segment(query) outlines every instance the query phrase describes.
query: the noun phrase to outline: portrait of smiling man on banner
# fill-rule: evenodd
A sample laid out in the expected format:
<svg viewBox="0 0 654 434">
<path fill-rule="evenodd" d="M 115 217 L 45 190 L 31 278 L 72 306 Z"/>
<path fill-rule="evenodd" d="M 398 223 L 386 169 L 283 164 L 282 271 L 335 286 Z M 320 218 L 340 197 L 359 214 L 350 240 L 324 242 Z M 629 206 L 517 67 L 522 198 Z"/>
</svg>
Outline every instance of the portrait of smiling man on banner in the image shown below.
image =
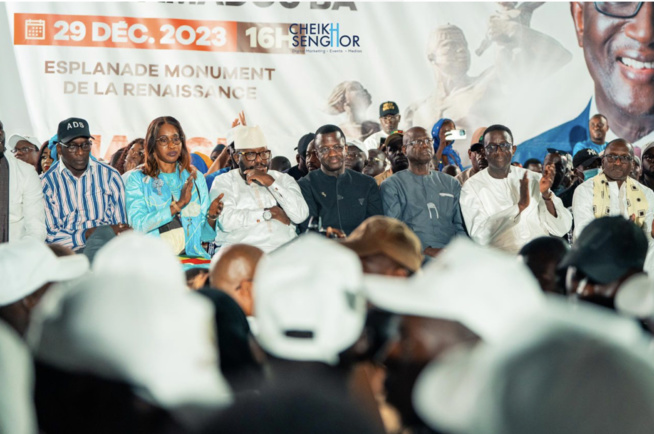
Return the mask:
<svg viewBox="0 0 654 434">
<path fill-rule="evenodd" d="M 588 126 L 590 117 L 597 113 L 603 114 L 610 122 L 606 140 L 610 141 L 618 137 L 623 138 L 639 149 L 654 138 L 654 4 L 646 2 L 572 2 L 571 8 L 578 44 L 582 47 L 587 67 L 594 83 L 594 94 L 580 115 L 529 140 L 518 146 L 513 161 L 524 161 L 529 158 L 543 158 L 547 152 L 546 147 L 553 147 L 570 152 L 575 143 L 589 139 Z"/>
</svg>

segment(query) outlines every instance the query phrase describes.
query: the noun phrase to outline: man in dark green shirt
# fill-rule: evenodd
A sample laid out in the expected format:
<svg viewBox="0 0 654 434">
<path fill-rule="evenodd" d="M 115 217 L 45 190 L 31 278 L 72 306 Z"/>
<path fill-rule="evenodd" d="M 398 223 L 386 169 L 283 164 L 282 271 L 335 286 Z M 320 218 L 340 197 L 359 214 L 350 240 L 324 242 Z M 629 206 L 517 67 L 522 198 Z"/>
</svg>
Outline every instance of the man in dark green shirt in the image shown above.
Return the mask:
<svg viewBox="0 0 654 434">
<path fill-rule="evenodd" d="M 326 231 L 330 226 L 340 236 L 348 235 L 352 231 L 367 218 L 374 215 L 383 215 L 382 204 L 379 189 L 374 179 L 366 175 L 345 168 L 344 164 L 346 149 L 346 139 L 341 129 L 334 125 L 324 125 L 317 130 L 314 141 L 321 166 L 320 170 L 312 171 L 298 182 L 309 208 L 309 217 L 300 227 L 301 232 L 308 228 Z"/>
</svg>

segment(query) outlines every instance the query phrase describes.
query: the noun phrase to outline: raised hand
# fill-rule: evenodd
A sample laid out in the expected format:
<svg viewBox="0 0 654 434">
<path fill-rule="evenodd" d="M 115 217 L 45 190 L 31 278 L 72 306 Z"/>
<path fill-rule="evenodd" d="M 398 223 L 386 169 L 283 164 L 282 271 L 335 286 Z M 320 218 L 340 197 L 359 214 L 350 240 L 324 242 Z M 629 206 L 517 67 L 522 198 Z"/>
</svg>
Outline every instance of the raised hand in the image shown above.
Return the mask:
<svg viewBox="0 0 654 434">
<path fill-rule="evenodd" d="M 549 164 L 544 167 L 542 176 L 540 180 L 539 187 L 541 194 L 545 194 L 552 186 L 556 171 L 555 165 L 553 163 Z"/>
<path fill-rule="evenodd" d="M 527 171 L 526 170 L 523 177 L 520 181 L 520 198 L 518 204 L 520 213 L 521 212 L 528 207 L 530 203 L 529 180 Z"/>
</svg>

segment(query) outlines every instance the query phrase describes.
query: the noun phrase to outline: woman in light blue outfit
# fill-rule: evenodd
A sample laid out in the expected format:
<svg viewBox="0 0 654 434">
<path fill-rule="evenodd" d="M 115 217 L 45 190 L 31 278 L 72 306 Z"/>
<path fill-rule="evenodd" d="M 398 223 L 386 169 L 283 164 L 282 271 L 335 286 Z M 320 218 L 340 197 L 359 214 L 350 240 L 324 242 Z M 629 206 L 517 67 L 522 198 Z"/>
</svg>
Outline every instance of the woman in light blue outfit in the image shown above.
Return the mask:
<svg viewBox="0 0 654 434">
<path fill-rule="evenodd" d="M 184 133 L 179 122 L 174 117 L 159 117 L 151 122 L 145 138 L 144 165 L 131 173 L 126 183 L 126 205 L 129 223 L 132 228 L 161 238 L 171 245 L 176 254 L 204 258 L 210 257 L 202 246 L 202 241 L 214 241 L 217 218 L 222 208 L 221 196 L 210 203 L 206 184 L 201 176 L 196 179 L 196 171 L 190 164 L 191 159 L 186 145 Z"/>
</svg>

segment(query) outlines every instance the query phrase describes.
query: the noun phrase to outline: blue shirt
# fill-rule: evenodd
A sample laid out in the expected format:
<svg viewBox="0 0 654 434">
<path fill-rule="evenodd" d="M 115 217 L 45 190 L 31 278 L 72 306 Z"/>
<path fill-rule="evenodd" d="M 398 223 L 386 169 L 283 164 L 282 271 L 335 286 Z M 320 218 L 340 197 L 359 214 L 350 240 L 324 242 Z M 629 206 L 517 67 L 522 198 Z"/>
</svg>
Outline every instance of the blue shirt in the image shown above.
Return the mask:
<svg viewBox="0 0 654 434">
<path fill-rule="evenodd" d="M 381 191 L 384 214 L 402 221 L 414 231 L 420 240 L 423 249 L 428 247 L 439 248 L 445 247 L 455 235 L 466 235 L 459 203 L 461 188 L 460 184 L 455 178 L 441 172 L 431 171 L 429 175 L 417 175 L 408 170 L 404 170 L 393 175 L 381 183 Z"/>
<path fill-rule="evenodd" d="M 578 152 L 584 149 L 591 149 L 595 151 L 599 154 L 604 151 L 608 143 L 605 142 L 602 146 L 595 143 L 588 139 L 588 140 L 577 142 L 574 146 L 572 154 L 574 156 Z"/>
<path fill-rule="evenodd" d="M 180 196 L 182 187 L 190 174 L 184 169 L 180 175 L 179 165 L 174 173 L 160 173 L 157 178 L 151 178 L 138 169 L 131 173 L 126 184 L 126 197 L 127 213 L 130 225 L 136 230 L 144 232 L 159 237 L 159 227 L 171 222 L 173 218 L 170 211 L 172 200 L 178 200 Z M 190 202 L 182 210 L 180 217 L 185 236 L 185 254 L 189 256 L 209 258 L 209 254 L 202 247 L 202 241 L 212 241 L 215 237 L 215 231 L 206 221 L 207 214 L 210 204 L 208 193 L 202 174 L 198 172 L 194 185 Z"/>
<path fill-rule="evenodd" d="M 127 222 L 127 217 L 125 209 L 125 190 L 123 180 L 117 170 L 105 164 L 90 159 L 87 169 L 79 178 L 75 177 L 65 166 L 61 160 L 54 163 L 50 169 L 42 178 L 43 193 L 46 205 L 46 213 L 47 243 L 55 243 L 63 245 L 75 250 L 82 249 L 86 243 L 85 233 L 86 229 L 107 225 L 114 225 Z"/>
</svg>

